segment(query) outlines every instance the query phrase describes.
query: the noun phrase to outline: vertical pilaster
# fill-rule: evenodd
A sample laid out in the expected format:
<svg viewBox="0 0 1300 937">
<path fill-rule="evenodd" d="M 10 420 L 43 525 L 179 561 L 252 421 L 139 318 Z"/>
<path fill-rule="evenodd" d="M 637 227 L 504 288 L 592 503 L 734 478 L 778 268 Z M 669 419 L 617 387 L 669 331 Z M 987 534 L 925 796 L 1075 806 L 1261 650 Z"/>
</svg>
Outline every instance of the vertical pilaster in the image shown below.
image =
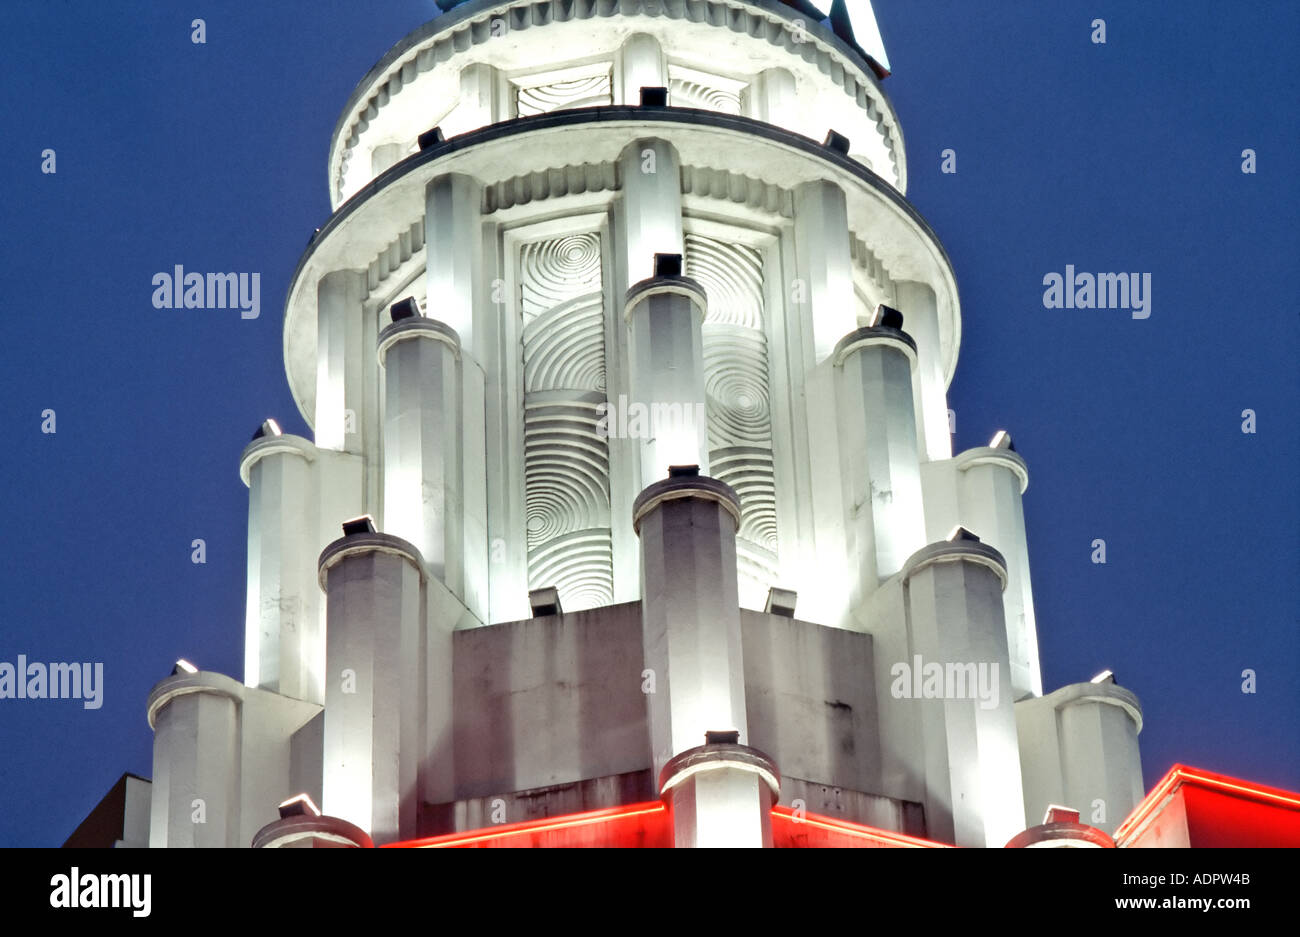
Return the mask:
<svg viewBox="0 0 1300 937">
<path fill-rule="evenodd" d="M 641 139 L 624 148 L 619 158 L 619 172 L 622 183 L 622 233 L 623 267 L 629 286 L 654 275 L 654 257 L 656 253 L 683 254 L 680 165 L 676 149 L 663 140 Z"/>
<path fill-rule="evenodd" d="M 244 449 L 239 472 L 249 489 L 245 677 L 246 684 L 317 704 L 324 702 L 323 681 L 325 644 L 319 605 L 320 592 L 316 579 L 317 533 L 316 449 L 309 441 L 290 435 L 260 437 Z"/>
<path fill-rule="evenodd" d="M 922 460 L 929 461 L 951 458 L 952 450 L 949 428 L 945 373 L 940 338 L 936 295 L 928 284 L 911 281 L 896 281 L 895 286 L 896 301 L 908 324 L 908 331 L 915 340 L 917 351 L 917 379 L 920 401 L 919 412 Z"/>
<path fill-rule="evenodd" d="M 824 181 L 802 183 L 795 190 L 794 218 L 798 279 L 794 286 L 794 307 L 812 322 L 814 362 L 819 363 L 829 357 L 839 339 L 857 327 L 857 302 L 854 290 L 845 194 L 836 184 Z"/>
<path fill-rule="evenodd" d="M 616 401 L 612 411 L 618 436 L 631 436 L 640 440 L 642 485 L 666 477 L 670 465 L 696 465 L 707 473 L 709 456 L 702 327 L 706 306 L 705 290 L 696 282 L 683 276 L 659 275 L 635 284 L 628 292 L 625 316 L 629 331 L 629 398 Z"/>
<path fill-rule="evenodd" d="M 318 286 L 316 411 L 314 425 L 316 446 L 323 449 L 359 453 L 363 451 L 359 422 L 364 412 L 363 303 L 366 292 L 365 273 L 358 271 L 343 270 L 329 273 L 322 277 Z"/>
<path fill-rule="evenodd" d="M 961 846 L 1001 847 L 1023 828 L 1023 798 L 1014 704 L 1005 684 L 1008 665 L 1002 598 L 1006 579 L 1005 562 L 997 551 L 973 539 L 961 539 L 927 545 L 909 559 L 903 571 L 907 640 L 913 659 L 893 662 L 895 680 L 890 689 L 893 705 L 915 707 L 919 716 L 926 823 L 931 837 Z"/>
<path fill-rule="evenodd" d="M 414 544 L 428 565 L 428 570 L 458 596 L 463 595 L 464 574 L 462 476 L 463 412 L 459 338 L 451 328 L 430 318 L 416 317 L 396 321 L 380 333 L 378 355 L 384 374 L 385 416 L 383 429 L 385 530 Z"/>
<path fill-rule="evenodd" d="M 668 87 L 667 61 L 657 40 L 648 34 L 639 33 L 629 36 L 617 54 L 615 64 L 615 105 L 638 105 L 640 101 L 640 89 L 644 87 Z"/>
<path fill-rule="evenodd" d="M 697 745 L 706 731 L 737 730 L 742 744 L 747 735 L 735 543 L 740 514 L 738 497 L 725 483 L 687 471 L 648 486 L 634 503 L 634 526 L 641 539 L 643 593 L 642 612 L 645 666 L 653 671 L 657 690 L 647 696 L 654 768 L 657 775 L 674 756 Z"/>
<path fill-rule="evenodd" d="M 324 734 L 323 811 L 358 826 L 381 844 L 415 836 L 419 796 L 418 777 L 424 740 L 422 671 L 424 611 L 424 563 L 417 549 L 407 541 L 382 533 L 358 533 L 336 540 L 322 552 L 318 569 L 327 604 L 327 676 Z"/>
<path fill-rule="evenodd" d="M 759 73 L 742 94 L 742 112 L 747 116 L 780 127 L 790 129 L 796 125 L 796 84 L 792 73 L 783 68 L 768 68 Z"/>
<path fill-rule="evenodd" d="M 840 465 L 845 494 L 845 504 L 850 553 L 855 557 L 858 597 L 874 591 L 879 580 L 896 574 L 910 555 L 926 543 L 913 389 L 913 370 L 916 358 L 915 344 L 900 322 L 852 331 L 836 346 L 834 360 L 837 371 L 837 404 L 840 434 Z"/>
</svg>

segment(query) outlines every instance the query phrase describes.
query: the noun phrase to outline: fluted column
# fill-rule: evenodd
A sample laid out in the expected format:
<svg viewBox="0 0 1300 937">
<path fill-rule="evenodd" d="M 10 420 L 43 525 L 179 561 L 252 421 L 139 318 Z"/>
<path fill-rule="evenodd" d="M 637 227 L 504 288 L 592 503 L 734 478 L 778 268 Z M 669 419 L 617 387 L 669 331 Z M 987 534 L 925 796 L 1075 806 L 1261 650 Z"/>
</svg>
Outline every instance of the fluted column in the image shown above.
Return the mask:
<svg viewBox="0 0 1300 937">
<path fill-rule="evenodd" d="M 431 570 L 457 596 L 463 596 L 462 417 L 460 350 L 459 338 L 451 328 L 430 318 L 416 317 L 396 321 L 380 333 L 378 353 L 384 376 L 384 530 L 415 545 Z"/>
<path fill-rule="evenodd" d="M 151 692 L 148 703 L 148 721 L 154 732 L 150 833 L 150 848 L 233 848 L 240 845 L 240 736 L 241 684 L 225 675 L 207 672 L 177 674 L 161 682 Z"/>
<path fill-rule="evenodd" d="M 695 465 L 707 473 L 709 456 L 702 327 L 706 305 L 705 291 L 697 282 L 683 276 L 659 275 L 637 283 L 628 291 L 625 314 L 629 332 L 629 394 L 627 400 L 613 401 L 611 435 L 640 440 L 642 486 L 667 476 L 670 465 Z"/>
<path fill-rule="evenodd" d="M 244 450 L 239 473 L 249 489 L 246 620 L 245 625 L 245 684 L 318 704 L 324 702 L 325 643 L 320 612 L 320 593 L 316 578 L 317 536 L 316 447 L 296 435 L 259 437 Z"/>
<path fill-rule="evenodd" d="M 840 460 L 850 551 L 856 562 L 858 596 L 873 592 L 878 582 L 899 572 L 907 558 L 926 542 L 913 388 L 913 370 L 916 360 L 915 343 L 902 329 L 901 317 L 893 317 L 890 324 L 855 330 L 839 341 L 834 353 L 840 438 Z"/>
<path fill-rule="evenodd" d="M 846 200 L 843 190 L 832 182 L 814 181 L 801 184 L 795 189 L 794 222 L 798 276 L 792 287 L 792 304 L 812 325 L 815 362 L 821 362 L 830 356 L 840 338 L 857 327 L 857 302 L 853 282 Z"/>
<path fill-rule="evenodd" d="M 684 241 L 682 231 L 680 165 L 676 149 L 665 141 L 648 138 L 635 141 L 623 150 L 619 159 L 619 172 L 622 183 L 622 197 L 619 209 L 622 231 L 622 263 L 626 282 L 629 286 L 654 275 L 654 254 L 682 254 Z"/>
<path fill-rule="evenodd" d="M 323 811 L 364 829 L 379 844 L 415 836 L 419 796 L 418 777 L 424 739 L 423 723 L 422 640 L 424 621 L 424 563 L 417 549 L 407 541 L 383 533 L 358 533 L 335 540 L 320 556 L 320 581 L 327 600 L 327 678 L 324 735 Z"/>
<path fill-rule="evenodd" d="M 1022 497 L 1028 485 L 1028 471 L 1023 459 L 1012 449 L 979 447 L 962 452 L 954 459 L 961 523 L 1000 552 L 1007 562 L 1008 583 L 1004 598 L 1012 686 L 1016 699 L 1042 695 L 1042 681 Z"/>
<path fill-rule="evenodd" d="M 644 87 L 668 87 L 667 62 L 659 42 L 652 35 L 637 33 L 627 38 L 617 55 L 615 69 L 615 104 L 636 105 L 640 104 L 640 89 Z"/>
<path fill-rule="evenodd" d="M 364 414 L 364 374 L 363 349 L 365 274 L 359 271 L 344 270 L 329 273 L 321 278 L 318 285 L 316 413 L 314 422 L 315 442 L 318 448 L 355 453 L 363 452 L 360 417 Z"/>
<path fill-rule="evenodd" d="M 927 545 L 908 560 L 903 572 L 907 641 L 913 659 L 892 662 L 889 706 L 911 707 L 921 730 L 913 743 L 921 746 L 925 814 L 930 837 L 957 845 L 1001 847 L 1024 827 L 1021 773 L 1013 699 L 1005 684 L 1008 667 L 1002 599 L 1006 579 L 1005 562 L 998 552 L 977 540 L 964 538 Z"/>
</svg>

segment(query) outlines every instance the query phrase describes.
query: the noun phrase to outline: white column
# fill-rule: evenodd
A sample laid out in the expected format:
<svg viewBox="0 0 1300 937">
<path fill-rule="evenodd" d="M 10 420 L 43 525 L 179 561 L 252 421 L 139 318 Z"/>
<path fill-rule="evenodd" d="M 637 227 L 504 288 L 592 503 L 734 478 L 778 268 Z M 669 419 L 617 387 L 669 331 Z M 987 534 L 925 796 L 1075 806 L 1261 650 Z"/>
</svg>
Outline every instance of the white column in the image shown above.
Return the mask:
<svg viewBox="0 0 1300 937">
<path fill-rule="evenodd" d="M 636 283 L 628 292 L 625 315 L 629 331 L 629 395 L 613 402 L 610 434 L 640 439 L 642 485 L 667 477 L 671 465 L 695 465 L 707 474 L 709 457 L 702 327 L 706 306 L 705 290 L 696 282 L 682 276 L 658 276 Z"/>
<path fill-rule="evenodd" d="M 1015 705 L 1024 791 L 1026 826 L 1039 824 L 1048 805 L 1068 806 L 1081 812 L 1081 821 L 1112 834 L 1144 797 L 1138 738 L 1143 721 L 1140 703 L 1134 694 L 1110 681 L 1068 685 L 1046 696 L 1022 700 Z"/>
<path fill-rule="evenodd" d="M 325 648 L 315 567 L 318 551 L 316 514 L 318 505 L 314 465 L 317 450 L 310 442 L 295 435 L 267 436 L 251 442 L 242 455 L 239 474 L 249 488 L 246 621 L 245 626 L 245 684 L 317 704 L 324 702 L 323 685 Z"/>
<path fill-rule="evenodd" d="M 345 535 L 328 546 L 320 557 L 320 581 L 327 599 L 327 671 L 324 740 L 323 812 L 359 826 L 381 844 L 415 836 L 419 796 L 418 777 L 424 738 L 422 676 L 423 591 L 424 565 L 417 549 L 406 540 L 380 533 Z"/>
<path fill-rule="evenodd" d="M 738 497 L 726 484 L 706 476 L 683 474 L 650 484 L 634 503 L 634 526 L 641 539 L 643 637 L 646 667 L 653 671 L 657 692 L 647 694 L 651 742 L 656 777 L 673 756 L 702 744 L 706 732 L 736 730 L 743 745 L 747 734 L 735 543 L 740 513 Z"/>
<path fill-rule="evenodd" d="M 148 701 L 148 721 L 154 732 L 150 848 L 182 848 L 189 847 L 230 848 L 245 845 L 239 842 L 240 816 L 240 718 L 242 685 L 223 674 L 201 672 L 170 677 L 153 688 Z"/>
<path fill-rule="evenodd" d="M 1008 571 L 1008 586 L 1004 597 L 1012 684 L 1016 699 L 1042 695 L 1042 681 L 1029 564 L 1022 497 L 1028 483 L 1027 467 L 1019 455 L 1011 450 L 980 447 L 962 452 L 955 460 L 957 487 L 961 523 L 1004 556 Z"/>
<path fill-rule="evenodd" d="M 508 99 L 506 83 L 496 68 L 485 63 L 471 63 L 460 70 L 460 95 L 454 118 L 454 133 L 462 133 L 488 126 L 508 118 L 507 107 Z"/>
<path fill-rule="evenodd" d="M 403 159 L 406 152 L 406 147 L 399 143 L 385 143 L 376 145 L 371 152 L 371 168 L 372 178 L 378 176 Z"/>
<path fill-rule="evenodd" d="M 447 326 L 430 318 L 408 318 L 391 324 L 380 333 L 378 353 L 384 376 L 385 413 L 383 430 L 385 531 L 413 543 L 426 561 L 430 572 L 458 596 L 463 595 L 464 571 L 462 496 L 462 416 L 460 351 L 458 336 Z"/>
<path fill-rule="evenodd" d="M 477 358 L 474 323 L 475 298 L 480 285 L 482 262 L 480 191 L 478 183 L 471 177 L 459 174 L 447 174 L 431 179 L 426 188 L 426 314 L 452 328 L 459 337 L 464 354 Z"/>
<path fill-rule="evenodd" d="M 667 63 L 658 41 L 648 34 L 638 33 L 627 37 L 616 58 L 615 69 L 615 104 L 636 106 L 640 104 L 640 88 L 645 87 L 668 87 Z"/>
<path fill-rule="evenodd" d="M 317 357 L 317 381 L 315 423 L 315 442 L 318 448 L 358 453 L 363 451 L 359 420 L 364 412 L 363 305 L 366 289 L 365 272 L 345 271 L 332 272 L 322 277 L 318 285 Z"/>
<path fill-rule="evenodd" d="M 672 759 L 660 775 L 660 788 L 671 813 L 675 848 L 772 848 L 771 810 L 779 795 L 780 777 L 774 762 L 758 750 L 735 743 L 730 733 L 710 733 L 706 744 L 689 750 Z"/>
<path fill-rule="evenodd" d="M 623 261 L 627 285 L 631 285 L 654 275 L 653 258 L 656 253 L 683 254 L 680 166 L 676 149 L 663 140 L 643 139 L 634 142 L 624 149 L 619 158 L 619 172 L 622 182 Z"/>
<path fill-rule="evenodd" d="M 792 304 L 812 325 L 815 362 L 820 362 L 830 355 L 838 341 L 857 326 L 857 304 L 853 281 L 845 194 L 839 187 L 830 182 L 815 181 L 801 184 L 795 190 L 794 223 L 798 277 L 792 285 Z"/>
<path fill-rule="evenodd" d="M 1006 566 L 997 551 L 976 540 L 934 543 L 917 552 L 907 563 L 903 573 L 907 606 L 906 627 L 913 660 L 889 662 L 899 667 L 886 704 L 916 707 L 924 760 L 925 816 L 930 837 L 962 846 L 1001 847 L 1023 828 L 1023 798 L 1015 714 L 1006 683 L 1008 667 L 1002 600 Z"/>
<path fill-rule="evenodd" d="M 930 461 L 951 458 L 952 451 L 947 408 L 945 369 L 941 350 L 936 295 L 927 284 L 913 281 L 896 281 L 895 286 L 896 302 L 907 323 L 907 329 L 917 345 L 917 378 L 920 401 L 919 413 L 923 460 Z"/>
<path fill-rule="evenodd" d="M 769 68 L 759 73 L 742 94 L 742 110 L 746 116 L 787 129 L 793 129 L 798 124 L 795 80 L 791 72 L 783 68 Z"/>
<path fill-rule="evenodd" d="M 856 559 L 859 596 L 871 593 L 879 581 L 898 573 L 909 556 L 926 543 L 913 389 L 914 343 L 908 334 L 884 325 L 852 331 L 837 345 L 834 356 L 837 373 L 837 406 L 840 434 L 840 461 L 850 552 Z"/>
</svg>

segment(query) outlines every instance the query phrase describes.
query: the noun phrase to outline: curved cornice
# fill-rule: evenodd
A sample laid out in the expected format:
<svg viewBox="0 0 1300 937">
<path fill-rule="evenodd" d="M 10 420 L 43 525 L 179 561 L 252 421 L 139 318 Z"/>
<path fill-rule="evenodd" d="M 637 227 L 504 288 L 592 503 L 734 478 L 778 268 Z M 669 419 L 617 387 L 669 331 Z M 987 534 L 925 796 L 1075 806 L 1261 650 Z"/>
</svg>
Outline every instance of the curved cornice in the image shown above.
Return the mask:
<svg viewBox="0 0 1300 937">
<path fill-rule="evenodd" d="M 494 37 L 492 20 L 504 17 L 508 30 L 523 30 L 574 20 L 635 16 L 688 20 L 759 38 L 809 63 L 843 87 L 846 94 L 858 100 L 886 140 L 900 191 L 906 191 L 907 176 L 903 134 L 892 104 L 868 62 L 855 49 L 826 28 L 776 0 L 524 0 L 469 0 L 425 23 L 398 42 L 367 73 L 352 92 L 331 134 L 328 171 L 331 200 L 338 196 L 339 175 L 355 138 L 402 87 L 441 63 Z"/>
<path fill-rule="evenodd" d="M 538 172 L 566 163 L 575 149 L 594 162 L 612 159 L 632 140 L 661 136 L 682 152 L 682 166 L 724 161 L 732 173 L 790 187 L 805 181 L 829 178 L 842 186 L 850 198 L 850 232 L 877 234 L 879 241 L 875 246 L 894 278 L 928 280 L 939 296 L 946 380 L 952 380 L 960 341 L 960 318 L 955 275 L 944 248 L 930 225 L 898 190 L 858 161 L 794 132 L 747 117 L 697 109 L 615 106 L 563 110 L 502 122 L 440 142 L 396 164 L 362 188 L 330 217 L 307 247 L 292 276 L 286 304 L 284 346 L 290 385 L 304 418 L 312 425 L 315 372 L 306 352 L 314 352 L 314 332 L 301 334 L 303 361 L 295 363 L 294 334 L 306 325 L 297 321 L 307 304 L 314 310 L 316 279 L 325 272 L 366 263 L 355 255 L 373 256 L 370 246 L 354 236 L 335 241 L 334 235 L 364 212 L 389 220 L 396 231 L 423 214 L 423 186 L 436 174 L 458 172 L 470 174 L 488 186 L 496 180 L 482 177 L 506 161 L 514 168 Z M 312 266 L 313 296 L 303 297 L 304 275 Z M 373 252 L 383 250 L 393 236 L 391 230 L 373 243 Z M 580 145 L 573 134 L 580 129 L 587 130 Z M 403 215 L 401 207 L 419 204 Z"/>
</svg>

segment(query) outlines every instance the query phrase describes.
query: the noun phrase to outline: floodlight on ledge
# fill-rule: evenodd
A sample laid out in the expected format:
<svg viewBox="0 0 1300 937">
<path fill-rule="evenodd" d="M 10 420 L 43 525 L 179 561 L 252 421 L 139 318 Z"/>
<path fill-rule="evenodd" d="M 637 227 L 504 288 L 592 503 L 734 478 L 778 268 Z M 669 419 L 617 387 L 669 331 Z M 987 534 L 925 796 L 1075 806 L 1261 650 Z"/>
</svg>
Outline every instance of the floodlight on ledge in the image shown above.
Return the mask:
<svg viewBox="0 0 1300 937">
<path fill-rule="evenodd" d="M 182 658 L 176 661 L 172 671 L 172 675 L 187 674 L 194 674 L 199 672 L 197 667 L 187 660 Z"/>
<path fill-rule="evenodd" d="M 373 519 L 370 515 L 366 514 L 356 518 L 343 522 L 342 527 L 345 536 L 350 536 L 359 534 L 376 533 L 376 528 Z"/>
<path fill-rule="evenodd" d="M 1079 811 L 1072 808 L 1052 804 L 1047 807 L 1042 824 L 1063 823 L 1072 823 L 1077 824 L 1079 821 Z"/>
<path fill-rule="evenodd" d="M 789 618 L 794 618 L 797 601 L 797 592 L 793 590 L 783 589 L 774 586 L 769 588 L 765 609 L 766 613 Z"/>
<path fill-rule="evenodd" d="M 668 469 L 668 476 L 671 478 L 677 478 L 698 477 L 700 473 L 698 465 L 693 464 L 691 465 L 670 465 Z"/>
<path fill-rule="evenodd" d="M 440 126 L 436 126 L 418 135 L 417 142 L 419 150 L 423 151 L 428 148 L 446 140 Z"/>
<path fill-rule="evenodd" d="M 739 744 L 739 734 L 738 730 L 731 729 L 729 730 L 710 730 L 705 733 L 705 745 L 724 744 Z"/>
<path fill-rule="evenodd" d="M 267 418 L 259 427 L 252 437 L 254 441 L 261 438 L 268 437 L 275 437 L 283 435 L 282 429 L 274 419 Z"/>
<path fill-rule="evenodd" d="M 682 276 L 682 255 L 674 253 L 655 253 L 653 266 L 654 276 Z"/>
<path fill-rule="evenodd" d="M 1016 451 L 1011 437 L 1007 431 L 1003 430 L 997 430 L 989 444 L 989 448 L 999 449 L 1003 449 L 1011 451 Z"/>
<path fill-rule="evenodd" d="M 831 128 L 828 132 L 824 141 L 823 145 L 832 150 L 843 155 L 847 156 L 850 149 L 850 142 L 849 138 Z"/>
<path fill-rule="evenodd" d="M 946 539 L 950 542 L 968 541 L 975 542 L 980 542 L 980 538 L 972 532 L 960 525 L 956 525 L 951 530 Z"/>
<path fill-rule="evenodd" d="M 1116 683 L 1115 676 L 1111 670 L 1106 669 L 1091 678 L 1090 682 L 1094 684 L 1109 683 Z"/>
<path fill-rule="evenodd" d="M 407 297 L 394 304 L 390 307 L 390 317 L 393 322 L 397 322 L 403 320 L 420 316 L 420 311 L 417 301 L 412 297 Z"/>
<path fill-rule="evenodd" d="M 661 86 L 644 86 L 640 88 L 640 105 L 644 107 L 668 107 L 668 88 Z"/>
<path fill-rule="evenodd" d="M 534 617 L 544 617 L 562 614 L 562 609 L 558 589 L 551 587 L 532 590 L 529 593 L 529 600 L 530 608 Z"/>
<path fill-rule="evenodd" d="M 869 321 L 870 327 L 884 327 L 902 331 L 904 319 L 903 314 L 898 310 L 883 304 L 878 304 Z"/>
<path fill-rule="evenodd" d="M 279 816 L 283 819 L 295 816 L 312 816 L 317 817 L 321 816 L 321 812 L 307 793 L 301 793 L 286 800 L 278 805 Z"/>
</svg>

